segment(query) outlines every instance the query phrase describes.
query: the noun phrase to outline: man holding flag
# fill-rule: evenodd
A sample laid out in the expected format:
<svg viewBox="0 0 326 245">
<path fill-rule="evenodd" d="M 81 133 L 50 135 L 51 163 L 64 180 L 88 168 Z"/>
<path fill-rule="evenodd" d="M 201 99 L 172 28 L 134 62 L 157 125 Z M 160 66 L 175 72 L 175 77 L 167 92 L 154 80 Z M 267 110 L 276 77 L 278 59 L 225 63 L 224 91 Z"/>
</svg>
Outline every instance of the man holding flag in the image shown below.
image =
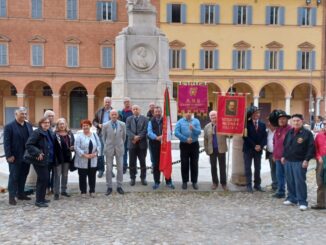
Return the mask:
<svg viewBox="0 0 326 245">
<path fill-rule="evenodd" d="M 171 175 L 172 168 L 171 145 L 171 136 L 167 136 L 169 134 L 171 135 L 171 125 L 167 126 L 170 123 L 169 108 L 166 108 L 167 103 L 169 102 L 165 96 L 165 108 L 164 119 L 162 117 L 162 109 L 158 106 L 154 108 L 154 114 L 153 118 L 149 121 L 148 125 L 147 134 L 149 138 L 149 143 L 152 148 L 153 165 L 153 169 L 154 185 L 152 186 L 153 190 L 158 189 L 160 184 L 160 170 L 162 170 L 165 176 L 166 183 L 167 187 L 173 189 L 175 188 L 172 182 Z M 163 148 L 162 152 L 162 156 L 160 160 L 161 152 L 161 148 Z M 168 131 L 167 128 L 170 128 Z"/>
</svg>

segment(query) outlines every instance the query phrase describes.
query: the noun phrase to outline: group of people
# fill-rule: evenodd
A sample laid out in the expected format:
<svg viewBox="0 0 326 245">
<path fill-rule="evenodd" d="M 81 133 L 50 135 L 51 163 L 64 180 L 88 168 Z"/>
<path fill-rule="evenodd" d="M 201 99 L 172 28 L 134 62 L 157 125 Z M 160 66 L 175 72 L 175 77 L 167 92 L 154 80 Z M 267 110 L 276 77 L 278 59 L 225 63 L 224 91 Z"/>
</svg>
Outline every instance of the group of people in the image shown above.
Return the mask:
<svg viewBox="0 0 326 245">
<path fill-rule="evenodd" d="M 129 97 L 124 99 L 124 108 L 119 111 L 112 108 L 110 97 L 104 97 L 104 106 L 97 111 L 93 121 L 86 119 L 81 121 L 81 132 L 74 135 L 69 129 L 65 118 L 60 118 L 54 123 L 54 111 L 45 111 L 44 117 L 39 120 L 37 129 L 33 131 L 32 126 L 27 120 L 27 112 L 25 108 L 18 108 L 15 112 L 15 120 L 4 127 L 4 149 L 10 172 L 8 185 L 9 195 L 9 204 L 16 205 L 17 200 L 31 200 L 23 191 L 31 163 L 35 169 L 37 176 L 35 205 L 39 207 L 47 207 L 50 200 L 45 199 L 47 189 L 52 188 L 54 195 L 54 200 L 59 200 L 60 194 L 67 197 L 71 196 L 67 193 L 68 171 L 73 168 L 78 168 L 80 194 L 85 198 L 88 190 L 90 197 L 95 197 L 96 177 L 97 172 L 100 179 L 106 171 L 107 197 L 113 193 L 113 163 L 115 158 L 117 169 L 117 193 L 124 194 L 123 177 L 129 166 L 130 182 L 131 187 L 136 184 L 137 168 L 137 158 L 140 164 L 140 181 L 141 185 L 147 185 L 146 175 L 147 169 L 146 163 L 147 149 L 149 149 L 154 183 L 152 187 L 154 191 L 160 187 L 160 154 L 163 125 L 162 108 L 152 103 L 146 116 L 142 115 L 140 106 L 132 105 Z M 284 205 L 291 205 L 298 204 L 301 211 L 307 209 L 307 194 L 306 175 L 309 159 L 317 158 L 317 172 L 318 196 L 317 205 L 311 208 L 325 209 L 325 189 L 323 172 L 326 155 L 325 139 L 326 131 L 322 126 L 315 140 L 311 131 L 303 128 L 303 116 L 299 114 L 288 115 L 284 112 L 279 114 L 277 118 L 278 126 L 269 125 L 267 130 L 265 125 L 260 119 L 260 109 L 254 106 L 246 126 L 247 134 L 244 138 L 243 149 L 244 167 L 247 191 L 251 193 L 255 190 L 262 192 L 260 172 L 262 154 L 265 149 L 270 162 L 272 181 L 272 188 L 275 192 L 274 197 L 279 198 L 286 198 Z M 202 132 L 199 120 L 193 117 L 191 113 L 185 113 L 183 117 L 177 121 L 174 132 L 175 136 L 180 140 L 180 148 L 182 189 L 187 189 L 189 180 L 193 189 L 198 190 L 198 173 L 199 145 L 198 138 Z M 209 114 L 210 121 L 204 128 L 204 149 L 209 158 L 211 166 L 212 184 L 211 189 L 216 190 L 219 185 L 227 192 L 226 155 L 227 149 L 226 136 L 217 133 L 217 112 L 212 110 Z M 167 188 L 175 189 L 171 178 L 165 180 Z M 252 159 L 254 163 L 254 178 L 252 178 Z M 96 127 L 97 133 L 91 131 L 92 126 Z M 292 126 L 287 123 L 291 117 Z"/>
</svg>

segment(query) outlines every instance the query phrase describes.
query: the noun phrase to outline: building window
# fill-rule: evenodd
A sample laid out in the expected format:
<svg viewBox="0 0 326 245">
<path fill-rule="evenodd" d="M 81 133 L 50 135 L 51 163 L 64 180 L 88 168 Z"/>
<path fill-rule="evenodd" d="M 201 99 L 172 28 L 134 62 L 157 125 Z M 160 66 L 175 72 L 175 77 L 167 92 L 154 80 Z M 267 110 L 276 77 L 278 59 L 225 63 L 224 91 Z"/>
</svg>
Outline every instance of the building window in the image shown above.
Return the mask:
<svg viewBox="0 0 326 245">
<path fill-rule="evenodd" d="M 214 6 L 212 5 L 205 5 L 205 19 L 204 23 L 207 24 L 213 24 L 214 22 Z"/>
<path fill-rule="evenodd" d="M 106 96 L 111 97 L 112 97 L 112 87 L 110 86 L 111 87 L 107 87 L 106 90 Z"/>
<path fill-rule="evenodd" d="M 32 10 L 31 8 L 32 12 L 32 18 L 34 19 L 38 19 L 42 18 L 42 0 L 31 0 L 32 4 L 31 3 Z"/>
<path fill-rule="evenodd" d="M 204 70 L 205 69 L 218 69 L 218 51 L 219 50 L 210 48 L 208 49 L 201 49 L 200 54 L 200 69 Z"/>
<path fill-rule="evenodd" d="M 0 44 L 0 66 L 4 66 L 8 65 L 8 50 L 7 46 L 8 48 L 7 44 Z"/>
<path fill-rule="evenodd" d="M 213 50 L 205 50 L 204 53 L 205 54 L 204 65 L 205 69 L 213 69 Z"/>
<path fill-rule="evenodd" d="M 177 99 L 178 93 L 178 84 L 177 83 L 173 83 L 173 88 L 172 97 L 175 99 Z"/>
<path fill-rule="evenodd" d="M 186 5 L 184 4 L 167 4 L 167 22 L 170 23 L 186 23 Z"/>
<path fill-rule="evenodd" d="M 115 0 L 113 1 L 103 1 L 97 2 L 97 20 L 104 21 L 116 21 L 116 2 Z"/>
<path fill-rule="evenodd" d="M 0 17 L 6 17 L 7 15 L 7 0 L 0 0 Z"/>
<path fill-rule="evenodd" d="M 279 7 L 271 7 L 270 10 L 270 24 L 273 25 L 278 25 L 279 23 Z"/>
<path fill-rule="evenodd" d="M 78 57 L 78 46 L 76 45 L 68 45 L 67 48 L 67 66 L 70 67 L 77 67 L 79 66 Z"/>
<path fill-rule="evenodd" d="M 43 45 L 37 44 L 33 45 L 32 45 L 31 49 L 32 55 L 31 53 L 32 60 L 31 58 L 32 66 L 43 66 Z"/>
<path fill-rule="evenodd" d="M 236 70 L 250 70 L 251 68 L 251 50 L 234 50 L 233 53 L 233 69 Z"/>
<path fill-rule="evenodd" d="M 265 54 L 265 70 L 283 70 L 284 56 L 284 52 L 281 50 L 267 50 Z"/>
<path fill-rule="evenodd" d="M 49 86 L 44 86 L 43 89 L 43 96 L 52 96 L 53 93 L 51 87 Z"/>
<path fill-rule="evenodd" d="M 184 49 L 170 49 L 169 51 L 170 69 L 186 69 L 186 50 Z"/>
<path fill-rule="evenodd" d="M 252 7 L 250 6 L 234 6 L 233 13 L 233 24 L 240 25 L 252 24 Z"/>
<path fill-rule="evenodd" d="M 298 70 L 315 70 L 315 51 L 298 51 L 298 62 L 297 66 Z"/>
<path fill-rule="evenodd" d="M 77 9 L 78 5 L 77 0 L 67 0 L 66 3 L 66 8 L 67 14 L 66 12 L 67 18 L 67 19 L 72 20 L 76 20 L 77 18 Z"/>
<path fill-rule="evenodd" d="M 113 58 L 112 53 L 112 47 L 102 47 L 102 67 L 105 68 L 111 68 L 113 67 L 112 63 L 113 65 L 112 58 Z"/>
<path fill-rule="evenodd" d="M 15 86 L 11 85 L 13 86 L 10 86 L 10 95 L 12 96 L 16 96 L 17 95 L 17 91 Z"/>
<path fill-rule="evenodd" d="M 316 20 L 317 10 L 314 6 L 313 8 L 301 7 L 302 8 L 298 8 L 298 25 L 303 26 L 315 26 L 316 24 Z"/>
<path fill-rule="evenodd" d="M 266 9 L 266 24 L 269 25 L 284 25 L 285 19 L 285 9 L 284 7 L 274 6 L 267 6 Z"/>
</svg>

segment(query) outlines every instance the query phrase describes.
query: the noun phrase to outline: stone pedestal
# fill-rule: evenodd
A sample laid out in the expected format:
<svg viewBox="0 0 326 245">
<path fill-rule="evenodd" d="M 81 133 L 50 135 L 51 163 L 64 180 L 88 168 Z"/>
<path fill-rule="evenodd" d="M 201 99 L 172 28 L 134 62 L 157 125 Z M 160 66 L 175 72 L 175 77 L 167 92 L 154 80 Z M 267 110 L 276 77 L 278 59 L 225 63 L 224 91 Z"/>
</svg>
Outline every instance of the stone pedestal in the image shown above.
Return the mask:
<svg viewBox="0 0 326 245">
<path fill-rule="evenodd" d="M 116 38 L 115 63 L 116 76 L 112 83 L 112 105 L 116 108 L 123 108 L 123 97 L 130 97 L 133 105 L 138 104 L 142 109 L 142 113 L 146 114 L 150 101 L 158 105 L 163 105 L 165 87 L 169 88 L 171 99 L 173 90 L 172 83 L 169 77 L 169 44 L 168 40 L 165 36 L 156 26 L 156 10 L 150 3 L 146 2 L 139 4 L 128 0 L 128 13 L 129 23 L 128 27 L 124 28 Z M 176 121 L 177 115 L 176 101 L 171 101 L 171 113 L 173 121 Z"/>
<path fill-rule="evenodd" d="M 240 136 L 234 136 L 233 139 L 232 158 L 232 169 L 231 182 L 236 185 L 240 185 L 242 186 L 246 185 L 246 180 L 244 168 L 244 162 L 242 149 L 243 145 L 243 138 Z"/>
</svg>

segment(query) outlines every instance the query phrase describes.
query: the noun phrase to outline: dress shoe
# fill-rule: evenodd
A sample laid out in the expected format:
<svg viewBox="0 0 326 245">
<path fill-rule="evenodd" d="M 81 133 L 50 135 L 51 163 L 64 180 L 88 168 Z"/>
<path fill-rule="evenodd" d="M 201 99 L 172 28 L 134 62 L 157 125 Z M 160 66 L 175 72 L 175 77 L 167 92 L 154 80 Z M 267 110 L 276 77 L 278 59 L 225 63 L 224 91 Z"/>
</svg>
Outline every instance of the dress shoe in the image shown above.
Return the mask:
<svg viewBox="0 0 326 245">
<path fill-rule="evenodd" d="M 117 190 L 118 193 L 122 195 L 124 194 L 124 192 L 122 188 L 123 187 L 118 187 Z"/>
<path fill-rule="evenodd" d="M 272 197 L 282 199 L 280 198 L 285 198 L 285 194 L 277 193 L 276 193 L 272 195 Z"/>
<path fill-rule="evenodd" d="M 17 203 L 14 197 L 9 197 L 9 204 L 12 205 L 17 205 Z"/>
<path fill-rule="evenodd" d="M 61 192 L 61 195 L 66 197 L 70 197 L 72 195 L 70 195 L 66 192 Z"/>
<path fill-rule="evenodd" d="M 147 186 L 148 183 L 147 182 L 144 178 L 142 181 L 141 179 L 141 184 L 145 186 Z"/>
<path fill-rule="evenodd" d="M 198 184 L 196 183 L 192 183 L 192 186 L 194 190 L 198 190 Z"/>
<path fill-rule="evenodd" d="M 187 188 L 187 182 L 183 182 L 182 187 L 183 190 L 186 190 Z"/>
<path fill-rule="evenodd" d="M 89 193 L 89 194 L 91 198 L 95 198 L 95 193 Z"/>
<path fill-rule="evenodd" d="M 55 194 L 54 196 L 54 200 L 59 200 L 59 194 Z"/>
<path fill-rule="evenodd" d="M 261 192 L 265 192 L 265 191 L 261 186 L 257 186 L 253 188 L 256 189 L 254 190 Z"/>
<path fill-rule="evenodd" d="M 253 193 L 253 190 L 251 186 L 247 186 L 247 192 L 249 193 Z"/>
<path fill-rule="evenodd" d="M 169 183 L 167 183 L 166 186 L 171 189 L 175 189 L 175 187 L 173 183 L 171 182 Z"/>
<path fill-rule="evenodd" d="M 98 178 L 102 178 L 103 177 L 103 173 L 105 172 L 102 171 L 98 171 L 98 175 L 97 176 Z"/>
<path fill-rule="evenodd" d="M 312 207 L 311 205 L 311 209 L 320 210 L 325 210 L 326 208 L 326 207 L 319 206 L 317 205 L 313 205 Z"/>
<path fill-rule="evenodd" d="M 42 207 L 48 207 L 48 204 L 47 204 L 43 202 L 35 202 L 35 204 L 36 206 L 41 208 Z"/>
<path fill-rule="evenodd" d="M 127 170 L 128 169 L 124 167 L 123 170 L 123 174 L 126 174 Z"/>
<path fill-rule="evenodd" d="M 229 191 L 228 187 L 226 186 L 228 185 L 222 185 L 223 190 L 225 191 Z"/>
<path fill-rule="evenodd" d="M 50 203 L 52 201 L 45 199 L 44 199 L 43 203 Z"/>
<path fill-rule="evenodd" d="M 112 188 L 108 188 L 106 194 L 104 195 L 109 196 L 111 193 L 112 195 Z"/>
<path fill-rule="evenodd" d="M 211 187 L 212 190 L 216 190 L 218 187 L 218 185 L 214 183 L 213 183 Z"/>
<path fill-rule="evenodd" d="M 131 186 L 135 186 L 135 179 L 131 179 L 130 184 Z"/>
<path fill-rule="evenodd" d="M 153 191 L 154 190 L 158 189 L 160 184 L 158 183 L 154 183 L 152 187 Z"/>
<path fill-rule="evenodd" d="M 20 200 L 31 200 L 31 198 L 25 195 L 23 196 L 18 196 L 17 199 Z"/>
</svg>

